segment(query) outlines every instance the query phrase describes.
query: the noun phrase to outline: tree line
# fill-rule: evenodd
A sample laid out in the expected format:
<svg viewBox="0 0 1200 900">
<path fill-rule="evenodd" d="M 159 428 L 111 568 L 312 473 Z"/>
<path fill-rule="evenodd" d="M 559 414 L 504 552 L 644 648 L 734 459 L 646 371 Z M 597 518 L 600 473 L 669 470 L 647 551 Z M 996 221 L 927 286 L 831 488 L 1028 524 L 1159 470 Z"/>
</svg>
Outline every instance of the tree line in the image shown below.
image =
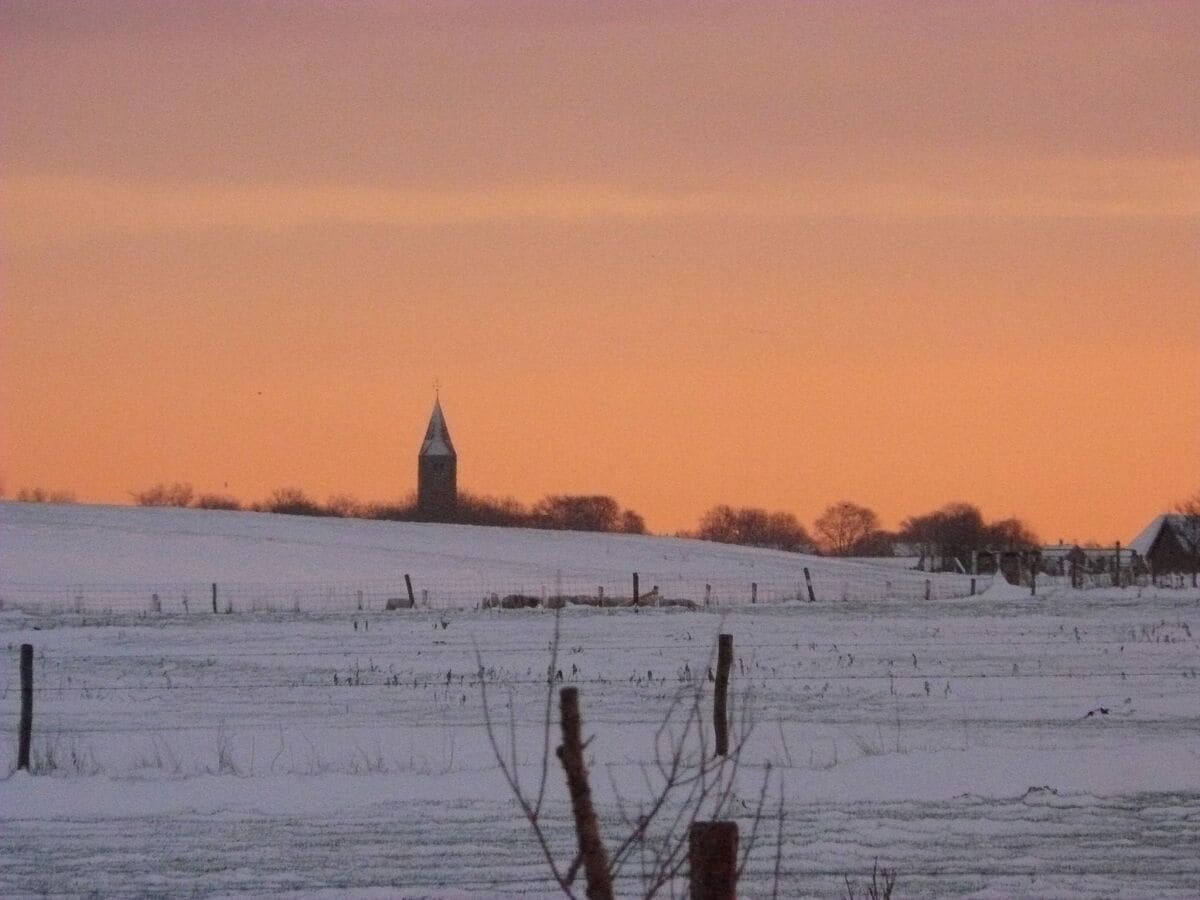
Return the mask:
<svg viewBox="0 0 1200 900">
<path fill-rule="evenodd" d="M 952 502 L 928 513 L 907 517 L 896 531 L 884 530 L 874 510 L 847 500 L 832 504 L 815 520 L 811 534 L 792 512 L 714 505 L 702 515 L 696 530 L 677 532 L 677 536 L 737 545 L 848 557 L 894 556 L 900 544 L 904 554 L 942 560 L 952 569 L 954 559 L 965 560 L 975 548 L 1035 549 L 1039 539 L 1025 523 L 1015 517 L 987 522 L 974 504 Z M 648 533 L 642 516 L 606 495 L 548 495 L 529 507 L 512 498 L 494 498 L 460 491 L 456 511 L 438 520 L 458 524 L 635 534 Z M 263 501 L 245 504 L 230 495 L 196 493 L 188 482 L 160 483 L 131 495 L 138 505 L 230 510 L 243 509 L 268 513 L 425 522 L 414 494 L 393 503 L 364 503 L 347 494 L 335 494 L 322 504 L 294 486 L 276 489 Z"/>
<path fill-rule="evenodd" d="M 895 531 L 883 529 L 876 513 L 869 507 L 843 500 L 826 508 L 814 521 L 811 534 L 793 513 L 751 507 L 713 506 L 702 515 L 695 530 L 676 532 L 678 537 L 804 553 L 846 557 L 921 556 L 946 569 L 966 563 L 973 549 L 1034 549 L 1041 544 L 1036 534 L 1019 517 L 987 521 L 975 505 L 965 502 L 950 502 L 930 512 L 905 518 Z M 510 497 L 502 498 L 460 492 L 456 512 L 440 520 L 458 524 L 634 534 L 648 534 L 643 516 L 606 495 L 551 494 L 528 506 Z M 323 504 L 296 487 L 278 488 L 262 501 L 246 503 L 226 493 L 197 493 L 188 482 L 160 483 L 130 494 L 137 505 L 222 510 L 245 510 L 283 514 L 418 522 L 427 520 L 418 509 L 415 493 L 392 503 L 362 502 L 347 494 L 334 494 Z M 67 492 L 21 488 L 14 499 L 30 502 L 73 503 L 76 498 Z M 1200 496 L 1199 492 L 1174 507 L 1190 523 L 1200 522 Z"/>
<path fill-rule="evenodd" d="M 679 536 L 726 543 L 846 557 L 922 556 L 946 568 L 955 568 L 954 560 L 969 559 L 970 551 L 977 548 L 1030 549 L 1039 546 L 1039 539 L 1021 519 L 1010 518 L 987 522 L 974 504 L 962 502 L 949 503 L 931 512 L 906 518 L 895 532 L 883 529 L 876 513 L 871 508 L 847 501 L 841 501 L 830 506 L 814 521 L 811 535 L 792 513 L 746 507 L 714 506 L 703 515 L 696 531 L 679 532 Z"/>
<path fill-rule="evenodd" d="M 624 508 L 611 496 L 551 494 L 528 506 L 512 498 L 499 498 L 459 491 L 456 509 L 436 519 L 441 523 L 635 534 L 647 534 L 645 520 L 635 511 Z M 198 493 L 186 482 L 158 484 L 130 494 L 137 505 L 151 507 L 174 507 L 219 510 L 242 510 L 293 515 L 418 522 L 431 520 L 419 510 L 415 493 L 395 502 L 363 502 L 348 494 L 335 494 L 323 503 L 296 487 L 277 488 L 262 501 L 244 503 L 229 494 Z"/>
</svg>

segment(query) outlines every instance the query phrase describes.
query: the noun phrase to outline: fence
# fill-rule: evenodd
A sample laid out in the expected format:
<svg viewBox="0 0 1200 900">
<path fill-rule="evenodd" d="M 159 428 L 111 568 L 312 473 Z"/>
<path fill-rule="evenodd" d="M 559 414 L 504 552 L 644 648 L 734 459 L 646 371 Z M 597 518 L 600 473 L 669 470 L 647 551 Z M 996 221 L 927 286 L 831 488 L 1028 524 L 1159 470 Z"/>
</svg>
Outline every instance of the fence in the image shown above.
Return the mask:
<svg viewBox="0 0 1200 900">
<path fill-rule="evenodd" d="M 498 604 L 507 597 L 529 598 L 528 605 L 541 605 L 554 598 L 598 605 L 634 605 L 635 593 L 638 605 L 680 605 L 702 607 L 730 607 L 746 604 L 780 604 L 800 602 L 881 602 L 891 600 L 944 600 L 967 597 L 986 586 L 986 580 L 957 575 L 939 575 L 888 569 L 875 573 L 824 571 L 800 572 L 794 580 L 749 581 L 724 577 L 705 579 L 650 572 L 630 573 L 626 579 L 571 576 L 560 573 L 541 573 L 505 582 L 491 581 L 485 576 L 422 577 L 421 573 L 402 574 L 392 581 L 321 583 L 308 582 L 176 581 L 127 583 L 27 582 L 7 580 L 0 582 L 0 608 L 18 608 L 33 612 L 196 614 L 288 611 L 316 613 L 375 611 L 397 606 L 439 609 L 471 609 Z"/>
<path fill-rule="evenodd" d="M 316 619 L 211 615 L 211 584 L 193 585 L 191 618 L 176 616 L 162 594 L 163 618 L 96 628 L 25 626 L 19 640 L 36 644 L 32 761 L 35 772 L 111 775 L 124 790 L 163 794 L 163 809 L 198 802 L 192 774 L 237 776 L 204 788 L 235 809 L 240 792 L 271 809 L 227 830 L 226 845 L 213 843 L 211 816 L 146 816 L 122 819 L 123 844 L 92 823 L 56 834 L 21 814 L 21 829 L 0 822 L 0 854 L 13 863 L 0 873 L 0 894 L 48 890 L 44 873 L 32 864 L 52 841 L 65 860 L 87 860 L 76 881 L 54 881 L 67 893 L 82 893 L 97 873 L 118 872 L 123 888 L 195 890 L 196 883 L 159 881 L 186 851 L 209 859 L 254 858 L 256 865 L 205 870 L 206 888 L 232 894 L 278 891 L 283 878 L 305 890 L 346 874 L 346 859 L 394 860 L 395 882 L 437 892 L 546 891 L 545 872 L 521 847 L 521 824 L 505 793 L 478 798 L 480 773 L 495 771 L 481 731 L 481 675 L 518 729 L 522 753 L 539 753 L 550 623 L 513 615 L 332 616 Z M 1131 730 L 1140 723 L 1185 755 L 1195 735 L 1196 599 L 1152 592 L 1138 607 L 1104 595 L 1048 613 L 1029 603 L 1026 615 L 976 616 L 966 603 L 925 612 L 922 579 L 915 604 L 898 604 L 894 614 L 865 616 L 851 603 L 778 599 L 760 615 L 737 617 L 730 688 L 753 690 L 759 725 L 744 761 L 747 770 L 764 760 L 789 780 L 787 822 L 782 822 L 785 895 L 839 894 L 843 876 L 869 873 L 873 854 L 901 867 L 901 892 L 914 895 L 990 890 L 1008 895 L 1137 893 L 1151 883 L 1159 896 L 1185 896 L 1195 880 L 1195 793 L 1171 794 L 1175 815 L 1156 817 L 1153 836 L 1145 834 L 1149 799 L 1060 799 L 1034 779 L 990 799 L 922 800 L 923 779 L 983 770 L 1001 746 L 1038 779 L 1044 740 L 1060 755 L 1150 763 L 1164 743 L 1142 752 Z M 585 726 L 596 739 L 588 752 L 636 785 L 674 687 L 693 675 L 705 681 L 718 616 L 564 616 L 562 682 L 580 687 Z M 404 795 L 420 825 L 401 832 L 394 804 L 357 806 L 347 814 L 294 812 L 287 797 L 347 786 L 307 776 L 364 775 L 359 797 L 382 793 L 374 777 L 396 777 L 386 788 L 422 792 L 421 779 L 436 781 L 437 804 Z M 0 740 L 5 759 L 17 759 L 19 646 L 15 638 L 0 670 L 0 708 L 10 725 Z M 912 796 L 855 802 L 864 775 L 894 772 L 899 760 L 913 779 Z M 744 870 L 745 895 L 767 895 L 775 866 L 769 838 Z M 145 879 L 136 883 L 125 858 L 131 839 L 162 847 L 162 832 L 179 845 L 179 854 L 144 853 Z M 560 849 L 570 858 L 570 823 L 559 806 L 549 816 Z M 978 833 L 1004 835 L 996 854 L 980 857 Z M 816 784 L 838 786 L 833 800 L 815 800 L 804 792 Z M 359 588 L 343 587 L 333 597 L 355 610 Z M 386 882 L 387 872 L 367 866 L 362 886 Z M 218 584 L 218 604 L 251 597 Z M 407 593 L 402 577 L 374 597 Z M 286 792 L 271 793 L 272 779 L 291 776 Z M 610 799 L 601 812 L 608 823 L 620 818 Z M 767 604 L 773 586 L 758 585 L 759 603 Z M 728 603 L 750 603 L 748 586 Z M 80 795 L 90 795 L 97 784 L 81 779 Z M 141 585 L 131 596 L 146 609 Z M 486 676 L 474 655 L 480 645 Z"/>
</svg>

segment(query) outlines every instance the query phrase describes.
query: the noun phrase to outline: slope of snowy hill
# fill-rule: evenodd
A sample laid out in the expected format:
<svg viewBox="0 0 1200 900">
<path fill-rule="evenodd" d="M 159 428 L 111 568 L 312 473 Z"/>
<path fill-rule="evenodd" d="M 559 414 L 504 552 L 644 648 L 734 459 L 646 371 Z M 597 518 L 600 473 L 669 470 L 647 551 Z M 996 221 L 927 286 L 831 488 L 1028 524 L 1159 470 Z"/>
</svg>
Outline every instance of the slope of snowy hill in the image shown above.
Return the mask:
<svg viewBox="0 0 1200 900">
<path fill-rule="evenodd" d="M 899 872 L 898 896 L 1193 898 L 1200 874 L 1200 708 L 1196 687 L 1200 592 L 1162 588 L 1029 591 L 996 583 L 968 600 L 952 599 L 970 580 L 928 576 L 875 565 L 669 539 L 404 524 L 181 510 L 2 504 L 0 508 L 0 617 L 8 652 L 0 668 L 0 803 L 0 896 L 170 894 L 512 898 L 559 896 L 495 753 L 530 793 L 547 777 L 541 817 L 552 853 L 566 866 L 576 852 L 568 792 L 547 736 L 547 711 L 559 687 L 577 688 L 586 727 L 594 802 L 608 848 L 633 832 L 630 811 L 665 801 L 643 835 L 647 854 L 684 834 L 691 816 L 734 819 L 746 846 L 740 896 L 831 897 L 867 880 L 875 860 Z M 723 770 L 728 805 L 689 812 L 689 789 L 663 794 L 663 760 L 708 760 L 713 649 L 718 632 L 732 636 L 731 698 L 737 762 Z M 711 608 L 511 610 L 474 609 L 487 591 L 628 593 L 633 570 L 668 595 L 713 600 Z M 15 772 L 20 703 L 17 656 L 23 642 L 35 648 L 31 774 Z M 408 572 L 432 609 L 383 611 Z M 628 864 L 617 875 L 618 896 L 641 895 L 644 870 Z M 231 615 L 206 615 L 212 580 Z M 795 602 L 808 566 L 819 602 Z"/>
<path fill-rule="evenodd" d="M 212 581 L 222 585 L 222 600 L 241 597 L 252 603 L 342 604 L 362 591 L 369 608 L 404 590 L 404 574 L 410 574 L 418 593 L 432 606 L 474 606 L 491 593 L 596 594 L 602 587 L 608 597 L 631 595 L 633 573 L 638 573 L 642 594 L 658 587 L 663 596 L 719 603 L 792 601 L 807 597 L 805 567 L 810 571 L 817 599 L 922 598 L 929 578 L 932 598 L 968 595 L 969 580 L 961 576 L 936 576 L 879 565 L 674 538 L 339 519 L 189 509 L 0 503 L 0 587 L 8 599 L 61 598 L 70 593 L 101 597 L 117 608 L 143 602 L 153 590 L 167 603 L 177 602 L 184 591 L 201 598 Z"/>
</svg>

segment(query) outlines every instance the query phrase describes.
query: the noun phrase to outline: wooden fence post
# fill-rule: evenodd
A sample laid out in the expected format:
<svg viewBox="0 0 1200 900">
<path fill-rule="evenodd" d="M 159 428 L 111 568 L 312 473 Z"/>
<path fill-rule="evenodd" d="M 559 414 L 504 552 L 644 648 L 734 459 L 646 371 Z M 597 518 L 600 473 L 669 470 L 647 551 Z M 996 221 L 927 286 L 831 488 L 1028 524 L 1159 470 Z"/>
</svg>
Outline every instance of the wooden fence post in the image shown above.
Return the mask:
<svg viewBox="0 0 1200 900">
<path fill-rule="evenodd" d="M 925 579 L 925 583 L 924 596 L 925 601 L 929 601 L 931 598 L 931 579 Z"/>
<path fill-rule="evenodd" d="M 571 801 L 580 856 L 586 880 L 586 896 L 591 900 L 611 900 L 613 893 L 606 851 L 603 844 L 592 800 L 585 762 L 577 688 L 568 686 L 560 691 L 561 725 L 563 742 L 557 751 L 564 768 Z"/>
<path fill-rule="evenodd" d="M 406 573 L 404 576 L 410 608 L 415 608 L 415 597 L 411 579 L 409 574 Z"/>
<path fill-rule="evenodd" d="M 31 644 L 22 644 L 20 650 L 21 712 L 20 716 L 18 758 L 17 768 L 28 771 L 30 764 L 30 751 L 32 727 L 33 685 L 33 648 Z"/>
<path fill-rule="evenodd" d="M 633 605 L 637 606 L 640 598 L 639 587 L 639 574 L 635 571 L 632 575 L 632 592 Z"/>
<path fill-rule="evenodd" d="M 811 576 L 808 567 L 804 567 L 804 573 L 809 601 L 814 603 L 816 599 Z"/>
<path fill-rule="evenodd" d="M 727 699 L 729 676 L 733 658 L 733 635 L 720 633 L 718 641 L 717 673 L 715 678 L 714 709 L 715 749 L 716 756 L 728 756 L 728 724 Z"/>
<path fill-rule="evenodd" d="M 758 590 L 758 586 L 756 582 L 751 582 L 751 603 L 756 605 Z"/>
<path fill-rule="evenodd" d="M 214 614 L 218 613 L 218 590 L 217 583 L 213 582 L 211 586 L 212 604 L 212 611 Z"/>
<path fill-rule="evenodd" d="M 970 580 L 970 595 L 973 596 L 976 594 L 976 578 L 972 577 Z"/>
<path fill-rule="evenodd" d="M 711 584 L 707 583 L 705 585 L 705 595 L 704 604 L 706 607 L 711 605 L 712 589 Z"/>
<path fill-rule="evenodd" d="M 690 893 L 692 900 L 736 900 L 738 840 L 738 825 L 731 821 L 692 822 L 689 832 Z"/>
</svg>

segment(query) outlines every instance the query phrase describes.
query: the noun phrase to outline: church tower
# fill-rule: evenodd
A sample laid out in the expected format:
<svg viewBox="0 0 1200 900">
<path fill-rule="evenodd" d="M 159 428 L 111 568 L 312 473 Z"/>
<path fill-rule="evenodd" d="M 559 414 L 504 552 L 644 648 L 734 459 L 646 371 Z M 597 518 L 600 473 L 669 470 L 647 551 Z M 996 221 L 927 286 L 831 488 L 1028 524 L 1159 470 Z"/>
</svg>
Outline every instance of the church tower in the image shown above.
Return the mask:
<svg viewBox="0 0 1200 900">
<path fill-rule="evenodd" d="M 428 521 L 447 521 L 452 518 L 457 506 L 457 455 L 452 443 L 439 400 L 435 400 L 435 404 L 418 457 L 418 512 L 421 518 Z"/>
</svg>

